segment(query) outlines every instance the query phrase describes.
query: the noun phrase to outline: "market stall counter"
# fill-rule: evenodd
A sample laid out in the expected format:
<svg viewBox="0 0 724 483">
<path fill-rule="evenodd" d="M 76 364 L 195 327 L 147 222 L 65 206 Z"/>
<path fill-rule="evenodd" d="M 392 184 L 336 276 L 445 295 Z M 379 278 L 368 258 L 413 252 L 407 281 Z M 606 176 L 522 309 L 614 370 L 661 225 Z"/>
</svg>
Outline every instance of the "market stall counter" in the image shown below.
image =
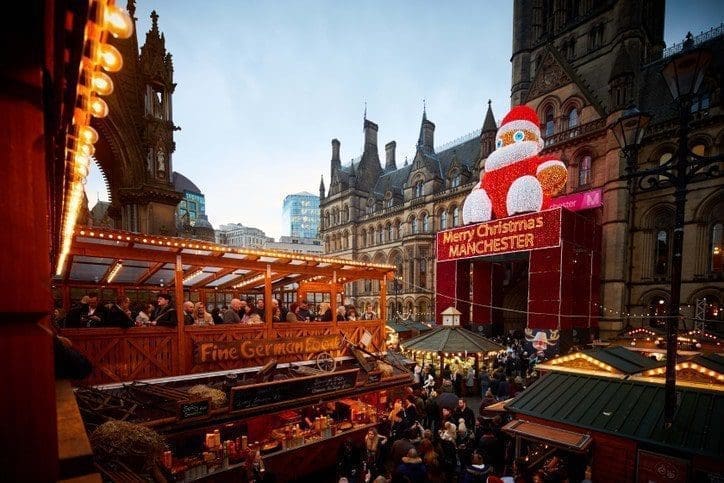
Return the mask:
<svg viewBox="0 0 724 483">
<path fill-rule="evenodd" d="M 399 365 L 395 359 L 386 364 L 384 357 L 369 358 L 363 368 L 357 358 L 338 358 L 333 371 L 320 370 L 313 361 L 294 364 L 276 364 L 275 360 L 262 367 L 92 387 L 77 388 L 75 394 L 95 453 L 97 466 L 111 481 L 116 471 L 129 471 L 139 474 L 161 473 L 168 481 L 264 481 L 266 475 L 273 475 L 276 481 L 289 481 L 334 467 L 338 453 L 347 439 L 360 446 L 367 430 L 383 422 L 387 415 L 387 404 L 393 395 L 412 383 L 412 376 L 407 367 Z M 120 438 L 130 447 L 118 453 Z M 129 444 L 135 436 L 139 444 Z"/>
</svg>

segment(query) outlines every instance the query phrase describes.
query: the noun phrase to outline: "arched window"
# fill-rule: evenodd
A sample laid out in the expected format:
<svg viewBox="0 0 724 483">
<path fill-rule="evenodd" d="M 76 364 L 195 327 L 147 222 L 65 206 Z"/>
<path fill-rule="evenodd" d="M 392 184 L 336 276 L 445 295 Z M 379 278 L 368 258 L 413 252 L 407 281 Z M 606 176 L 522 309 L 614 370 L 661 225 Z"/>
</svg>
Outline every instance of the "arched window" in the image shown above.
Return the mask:
<svg viewBox="0 0 724 483">
<path fill-rule="evenodd" d="M 711 229 L 711 234 L 710 238 L 711 242 L 710 253 L 711 254 L 710 261 L 710 272 L 722 272 L 722 251 L 724 248 L 724 225 L 720 222 L 716 222 Z"/>
<path fill-rule="evenodd" d="M 421 180 L 417 181 L 414 187 L 414 195 L 416 198 L 424 196 L 423 195 L 423 182 L 424 181 Z"/>
<path fill-rule="evenodd" d="M 394 204 L 394 199 L 391 197 L 386 200 L 386 206 L 387 208 L 391 208 Z"/>
<path fill-rule="evenodd" d="M 389 222 L 386 226 L 387 239 L 388 243 L 389 241 L 393 241 L 393 233 L 392 224 L 390 223 Z"/>
<path fill-rule="evenodd" d="M 590 155 L 585 155 L 580 158 L 578 168 L 578 186 L 581 187 L 588 186 L 591 182 L 591 161 L 592 159 Z"/>
<path fill-rule="evenodd" d="M 345 205 L 343 209 L 343 217 L 342 221 L 346 223 L 347 222 L 349 221 L 349 207 Z"/>
<path fill-rule="evenodd" d="M 424 257 L 420 257 L 419 262 L 419 284 L 421 288 L 427 288 L 427 259 Z"/>
<path fill-rule="evenodd" d="M 576 107 L 574 107 L 568 112 L 567 119 L 568 125 L 568 129 L 571 129 L 577 126 L 578 126 L 579 122 L 578 115 L 578 111 Z"/>
<path fill-rule="evenodd" d="M 424 233 L 426 233 L 430 232 L 430 226 L 429 217 L 427 213 L 422 214 L 422 229 Z"/>
<path fill-rule="evenodd" d="M 452 211 L 452 226 L 455 227 L 459 226 L 459 221 L 460 223 L 459 216 L 459 209 L 456 205 Z"/>
<path fill-rule="evenodd" d="M 378 227 L 377 231 L 376 229 L 377 238 L 377 242 L 378 244 L 382 244 L 383 242 L 383 231 L 382 227 Z"/>
<path fill-rule="evenodd" d="M 360 236 L 362 248 L 367 246 L 367 234 L 366 230 L 362 230 Z"/>
<path fill-rule="evenodd" d="M 691 149 L 691 152 L 698 156 L 707 156 L 707 148 L 705 144 L 698 142 L 700 143 L 696 143 Z"/>
<path fill-rule="evenodd" d="M 544 117 L 545 119 L 545 137 L 549 137 L 553 135 L 555 130 L 554 115 L 554 111 L 552 107 L 546 109 Z"/>
<path fill-rule="evenodd" d="M 444 230 L 448 228 L 448 215 L 447 211 L 443 210 L 440 214 L 440 230 Z"/>
<path fill-rule="evenodd" d="M 410 219 L 411 233 L 413 234 L 417 234 L 419 230 L 418 222 L 417 218 L 414 217 Z"/>
<path fill-rule="evenodd" d="M 660 277 L 664 277 L 669 274 L 669 254 L 671 251 L 671 237 L 668 229 L 660 226 L 653 232 L 656 237 L 654 241 L 654 275 Z"/>
<path fill-rule="evenodd" d="M 368 245 L 374 245 L 375 235 L 374 227 L 371 227 L 369 231 L 368 230 L 369 241 Z"/>
<path fill-rule="evenodd" d="M 664 327 L 666 323 L 666 317 L 668 314 L 668 300 L 660 296 L 654 296 L 651 300 L 648 306 L 649 325 L 652 327 Z"/>
</svg>

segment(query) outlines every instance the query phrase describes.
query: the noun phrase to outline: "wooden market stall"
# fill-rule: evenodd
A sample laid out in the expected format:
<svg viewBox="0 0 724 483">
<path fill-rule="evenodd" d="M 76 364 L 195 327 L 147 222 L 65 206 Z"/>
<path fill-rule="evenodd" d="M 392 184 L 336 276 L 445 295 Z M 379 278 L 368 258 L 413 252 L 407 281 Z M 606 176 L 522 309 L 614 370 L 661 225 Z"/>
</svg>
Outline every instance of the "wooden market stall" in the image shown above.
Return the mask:
<svg viewBox="0 0 724 483">
<path fill-rule="evenodd" d="M 183 325 L 183 300 L 200 301 L 206 304 L 250 294 L 268 301 L 299 289 L 300 296 L 320 295 L 335 306 L 344 302 L 344 284 L 362 279 L 386 281 L 394 271 L 394 266 L 278 251 L 243 249 L 194 240 L 105 229 L 76 228 L 65 267 L 53 283 L 66 311 L 75 299 L 89 290 L 102 291 L 108 299 L 126 295 L 135 300 L 149 300 L 162 291 L 171 293 L 176 307 L 177 327 L 89 328 L 60 329 L 92 363 L 95 369 L 86 383 L 98 384 L 263 365 L 272 357 L 281 362 L 302 361 L 326 349 L 338 357 L 338 341 L 343 338 L 358 343 L 363 334 L 370 333 L 372 350 L 384 350 L 385 335 L 386 283 L 380 283 L 380 312 L 378 320 L 315 322 L 272 322 L 272 303 L 265 303 L 263 324 L 227 324 L 211 326 Z"/>
<path fill-rule="evenodd" d="M 673 425 L 668 429 L 663 427 L 664 364 L 641 352 L 621 346 L 612 346 L 567 354 L 536 365 L 544 376 L 504 407 L 514 418 L 502 429 L 516 440 L 516 456 L 526 456 L 539 462 L 557 455 L 569 464 L 569 477 L 582 479 L 586 466 L 592 466 L 593 480 L 620 481 L 661 481 L 662 474 L 671 482 L 708 481 L 721 477 L 724 467 L 722 460 L 724 449 L 721 436 L 724 383 L 724 360 L 717 354 L 701 354 L 680 359 L 676 366 L 676 380 L 678 405 Z"/>
<path fill-rule="evenodd" d="M 505 347 L 460 326 L 439 326 L 434 329 L 419 336 L 406 341 L 400 346 L 408 356 L 420 364 L 430 363 L 439 369 L 438 377 L 442 377 L 445 365 L 450 364 L 456 364 L 464 366 L 474 365 L 477 371 L 481 371 L 483 363 L 491 357 L 496 356 L 500 351 L 504 351 Z"/>
</svg>

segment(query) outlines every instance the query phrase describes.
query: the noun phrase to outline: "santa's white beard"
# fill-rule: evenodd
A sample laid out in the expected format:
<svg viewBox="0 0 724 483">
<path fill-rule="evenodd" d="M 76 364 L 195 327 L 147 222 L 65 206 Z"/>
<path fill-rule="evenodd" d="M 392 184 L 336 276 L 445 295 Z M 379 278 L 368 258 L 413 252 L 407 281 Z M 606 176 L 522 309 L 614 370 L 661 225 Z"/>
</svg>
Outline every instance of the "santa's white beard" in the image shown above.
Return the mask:
<svg viewBox="0 0 724 483">
<path fill-rule="evenodd" d="M 484 170 L 489 171 L 510 165 L 516 162 L 536 155 L 540 152 L 541 146 L 537 141 L 522 141 L 499 148 L 490 153 L 485 163 Z"/>
</svg>

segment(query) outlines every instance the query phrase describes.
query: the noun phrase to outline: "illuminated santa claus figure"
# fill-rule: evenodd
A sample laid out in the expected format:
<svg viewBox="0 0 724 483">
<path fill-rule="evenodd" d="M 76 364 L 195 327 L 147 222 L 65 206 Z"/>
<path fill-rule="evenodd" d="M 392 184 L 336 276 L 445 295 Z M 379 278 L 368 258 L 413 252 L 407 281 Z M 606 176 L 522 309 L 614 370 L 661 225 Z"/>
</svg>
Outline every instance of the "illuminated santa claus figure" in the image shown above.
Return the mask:
<svg viewBox="0 0 724 483">
<path fill-rule="evenodd" d="M 565 185 L 567 178 L 567 171 L 564 163 L 551 157 L 544 157 L 537 155 L 543 147 L 539 124 L 539 119 L 534 110 L 524 105 L 514 107 L 504 118 L 496 134 L 496 148 L 486 160 L 480 183 L 476 185 L 466 199 L 463 208 L 463 220 L 466 224 L 487 221 L 493 218 L 502 218 L 519 213 L 534 212 L 547 208 L 551 197 L 560 193 Z"/>
</svg>

